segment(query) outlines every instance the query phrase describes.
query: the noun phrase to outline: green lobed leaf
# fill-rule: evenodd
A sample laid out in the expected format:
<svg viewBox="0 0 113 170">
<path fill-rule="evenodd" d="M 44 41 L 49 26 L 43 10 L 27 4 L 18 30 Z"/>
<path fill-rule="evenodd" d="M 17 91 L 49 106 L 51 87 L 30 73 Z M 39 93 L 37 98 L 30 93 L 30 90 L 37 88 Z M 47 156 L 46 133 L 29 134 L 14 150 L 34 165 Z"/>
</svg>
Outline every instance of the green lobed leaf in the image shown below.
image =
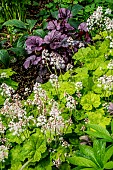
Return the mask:
<svg viewBox="0 0 113 170">
<path fill-rule="evenodd" d="M 99 108 L 100 102 L 100 96 L 91 92 L 90 90 L 88 93 L 81 98 L 81 105 L 82 105 L 84 110 L 92 110 L 93 107 L 97 108 L 98 106 Z"/>
<path fill-rule="evenodd" d="M 32 162 L 35 162 L 40 160 L 41 158 L 41 154 L 45 152 L 46 150 L 46 143 L 45 139 L 41 133 L 40 131 L 36 131 L 38 132 L 30 136 L 29 140 L 27 140 L 25 144 L 24 143 L 22 151 L 21 153 L 23 162 L 26 158 L 31 158 L 29 159 L 33 158 Z"/>
<path fill-rule="evenodd" d="M 11 163 L 12 165 L 17 163 L 17 165 L 20 161 L 21 163 L 21 153 L 20 155 L 22 147 L 19 145 L 14 146 L 10 151 L 11 161 Z"/>
<path fill-rule="evenodd" d="M 36 168 L 38 170 L 47 170 L 45 169 L 49 170 L 52 170 L 52 167 L 53 163 L 47 159 L 42 159 L 38 164 Z"/>
<path fill-rule="evenodd" d="M 64 96 L 64 93 L 67 93 L 71 95 L 75 93 L 75 87 L 74 83 L 63 81 L 65 82 L 59 82 L 60 87 L 59 87 L 58 91 L 59 90 L 61 100 Z"/>
<path fill-rule="evenodd" d="M 22 166 L 21 162 L 16 162 L 16 161 L 12 163 L 11 164 L 11 168 L 8 170 L 20 170 Z"/>
</svg>

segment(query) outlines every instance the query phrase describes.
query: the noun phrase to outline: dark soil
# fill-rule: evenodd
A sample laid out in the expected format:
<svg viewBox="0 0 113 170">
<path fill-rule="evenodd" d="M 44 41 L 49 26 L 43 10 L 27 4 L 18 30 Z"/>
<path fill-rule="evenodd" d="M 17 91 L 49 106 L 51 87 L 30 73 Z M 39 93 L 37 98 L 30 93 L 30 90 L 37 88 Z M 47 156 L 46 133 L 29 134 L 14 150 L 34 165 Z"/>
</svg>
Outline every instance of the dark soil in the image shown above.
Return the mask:
<svg viewBox="0 0 113 170">
<path fill-rule="evenodd" d="M 44 83 L 48 81 L 50 73 L 49 73 L 47 68 L 41 68 L 40 70 L 40 66 L 32 66 L 28 69 L 25 69 L 23 66 L 23 62 L 24 64 L 25 59 L 21 60 L 20 60 L 15 63 L 10 66 L 16 73 L 11 76 L 11 79 L 19 83 L 18 86 L 18 87 L 15 93 L 18 93 L 21 97 L 21 99 L 25 99 L 29 96 L 33 89 L 33 85 L 37 82 L 40 83 Z M 27 88 L 30 90 L 27 92 L 25 92 L 25 88 Z"/>
</svg>

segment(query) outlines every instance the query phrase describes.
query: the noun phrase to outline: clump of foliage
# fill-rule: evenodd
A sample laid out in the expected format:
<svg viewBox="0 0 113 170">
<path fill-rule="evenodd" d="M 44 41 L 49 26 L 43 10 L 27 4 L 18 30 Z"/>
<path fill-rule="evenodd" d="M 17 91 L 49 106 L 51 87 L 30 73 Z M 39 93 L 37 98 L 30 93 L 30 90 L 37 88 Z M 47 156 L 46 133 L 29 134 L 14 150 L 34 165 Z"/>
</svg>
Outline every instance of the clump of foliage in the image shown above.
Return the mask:
<svg viewBox="0 0 113 170">
<path fill-rule="evenodd" d="M 47 35 L 44 35 L 44 37 L 36 36 L 29 36 L 25 43 L 27 52 L 30 56 L 25 60 L 24 66 L 26 69 L 30 67 L 30 65 L 40 65 L 40 70 L 44 67 L 49 67 L 50 72 L 55 69 L 58 70 L 66 70 L 66 68 L 67 64 L 72 62 L 72 56 L 77 50 L 91 41 L 86 24 L 87 23 L 81 23 L 78 28 L 78 32 L 68 23 L 68 19 L 72 17 L 72 15 L 71 11 L 65 8 L 61 8 L 58 12 L 58 19 L 49 21 L 47 25 Z"/>
<path fill-rule="evenodd" d="M 79 31 L 75 33 L 74 28 L 67 22 L 68 18 L 72 16 L 71 12 L 67 9 L 61 8 L 59 11 L 58 20 L 49 21 L 47 28 L 49 31 L 45 36 L 30 36 L 26 41 L 26 49 L 30 56 L 25 62 L 24 65 L 27 69 L 31 65 L 35 65 L 46 68 L 50 71 L 50 77 L 48 82 L 43 84 L 35 83 L 34 85 L 32 94 L 25 100 L 20 100 L 20 96 L 17 94 L 12 94 L 13 89 L 4 83 L 10 82 L 10 77 L 8 77 L 14 73 L 10 70 L 3 70 L 4 74 L 0 69 L 0 81 L 1 85 L 0 92 L 4 99 L 4 104 L 0 110 L 0 163 L 1 169 L 18 170 L 24 169 L 29 170 L 37 169 L 42 170 L 46 169 L 50 170 L 54 169 L 67 170 L 85 170 L 89 169 L 96 170 L 113 169 L 113 145 L 113 122 L 112 120 L 113 112 L 113 35 L 112 30 L 99 32 L 96 36 L 92 38 L 94 43 L 93 45 L 88 44 L 88 47 L 85 47 L 85 42 L 89 42 L 90 38 L 88 33 L 88 29 L 86 23 L 83 23 L 78 26 Z M 66 72 L 58 77 L 57 70 L 65 70 Z M 70 64 L 71 62 L 71 56 L 73 59 L 74 66 Z M 80 48 L 80 43 L 84 43 L 84 46 Z M 25 93 L 30 90 L 27 87 Z"/>
<path fill-rule="evenodd" d="M 0 22 L 0 23 L 11 19 L 18 19 L 24 21 L 26 20 L 26 10 L 27 12 L 26 4 L 30 3 L 30 0 L 24 1 L 22 0 L 21 2 L 17 0 L 16 1 L 12 0 L 13 1 L 6 0 L 4 0 L 0 2 L 1 12 L 1 17 L 2 15 Z"/>
</svg>

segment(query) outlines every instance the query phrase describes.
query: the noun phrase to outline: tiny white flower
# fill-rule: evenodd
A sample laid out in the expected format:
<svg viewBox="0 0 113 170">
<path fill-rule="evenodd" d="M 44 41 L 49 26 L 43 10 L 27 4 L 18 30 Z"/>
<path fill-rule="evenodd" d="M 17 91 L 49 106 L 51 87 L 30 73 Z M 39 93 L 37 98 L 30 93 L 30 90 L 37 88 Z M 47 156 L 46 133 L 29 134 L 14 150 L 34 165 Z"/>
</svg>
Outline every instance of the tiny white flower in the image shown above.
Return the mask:
<svg viewBox="0 0 113 170">
<path fill-rule="evenodd" d="M 111 12 L 112 12 L 110 8 L 107 8 L 105 12 L 105 14 L 111 14 Z"/>
</svg>

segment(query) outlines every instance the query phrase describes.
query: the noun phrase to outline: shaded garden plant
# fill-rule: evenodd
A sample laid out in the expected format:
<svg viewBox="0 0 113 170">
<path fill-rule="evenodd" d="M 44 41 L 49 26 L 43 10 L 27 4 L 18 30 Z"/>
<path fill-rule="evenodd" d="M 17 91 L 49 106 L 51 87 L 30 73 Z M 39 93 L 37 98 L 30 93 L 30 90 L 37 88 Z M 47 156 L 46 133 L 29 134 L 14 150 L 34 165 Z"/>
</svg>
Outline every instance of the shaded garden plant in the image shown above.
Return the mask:
<svg viewBox="0 0 113 170">
<path fill-rule="evenodd" d="M 62 70 L 66 71 L 66 67 L 68 63 L 73 63 L 72 60 L 72 55 L 81 47 L 85 47 L 87 43 L 91 42 L 91 39 L 89 35 L 86 23 L 80 24 L 78 28 L 78 30 L 76 30 L 68 23 L 68 19 L 72 17 L 72 15 L 71 11 L 65 8 L 61 8 L 58 12 L 58 19 L 49 21 L 47 26 L 48 34 L 43 38 L 42 38 L 38 36 L 29 36 L 25 43 L 26 45 L 26 50 L 29 55 L 29 56 L 24 63 L 24 67 L 27 69 L 32 65 L 38 65 L 41 69 L 46 67 L 47 65 L 51 71 L 58 70 Z"/>
</svg>

